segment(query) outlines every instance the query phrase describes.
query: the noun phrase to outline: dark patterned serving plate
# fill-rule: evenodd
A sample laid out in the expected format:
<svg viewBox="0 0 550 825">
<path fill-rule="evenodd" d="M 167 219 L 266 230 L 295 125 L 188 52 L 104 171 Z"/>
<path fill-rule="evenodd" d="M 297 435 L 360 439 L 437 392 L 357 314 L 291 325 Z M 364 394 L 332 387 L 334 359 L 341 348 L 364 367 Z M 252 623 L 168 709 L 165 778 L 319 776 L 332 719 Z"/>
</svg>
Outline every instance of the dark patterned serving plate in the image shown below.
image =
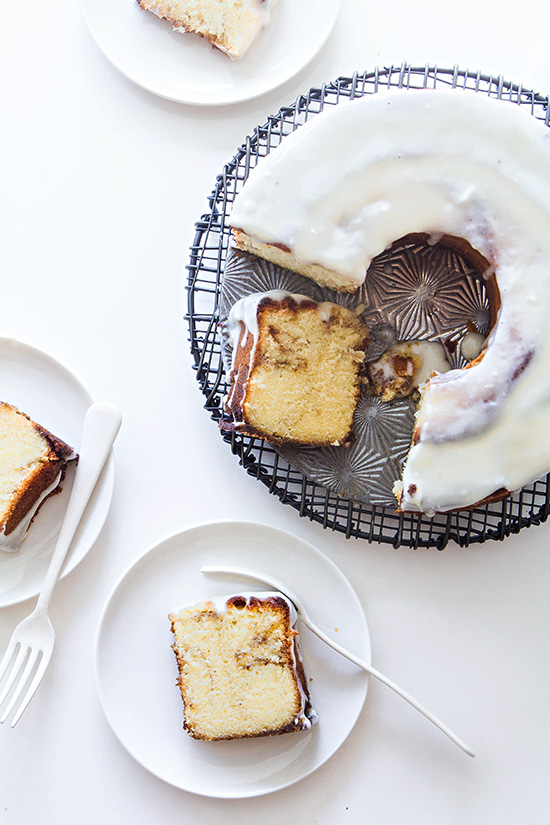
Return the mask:
<svg viewBox="0 0 550 825">
<path fill-rule="evenodd" d="M 469 262 L 452 249 L 412 241 L 381 254 L 372 263 L 364 286 L 352 296 L 324 289 L 308 279 L 233 249 L 227 220 L 233 201 L 254 165 L 282 141 L 285 136 L 328 106 L 387 88 L 455 88 L 457 93 L 484 94 L 527 107 L 533 116 L 549 124 L 548 99 L 498 78 L 473 72 L 429 67 L 412 68 L 406 64 L 347 77 L 311 90 L 257 128 L 219 175 L 209 203 L 210 210 L 198 222 L 188 270 L 188 322 L 197 378 L 205 397 L 205 407 L 216 422 L 221 417 L 230 354 L 223 324 L 234 301 L 248 294 L 278 288 L 361 309 L 371 336 L 367 358 L 373 361 L 396 340 L 432 340 L 444 344 L 451 367 L 465 365 L 460 355 L 460 340 L 474 328 L 484 335 L 489 327 L 489 306 L 484 283 Z M 547 519 L 550 509 L 550 475 L 502 501 L 471 510 L 428 517 L 423 514 L 397 514 L 392 489 L 410 445 L 416 402 L 405 398 L 383 403 L 365 387 L 357 407 L 354 422 L 355 442 L 348 448 L 276 448 L 262 440 L 237 433 L 220 433 L 248 473 L 266 485 L 270 492 L 305 516 L 345 535 L 398 546 L 443 548 L 451 539 L 462 545 L 498 539 Z"/>
</svg>

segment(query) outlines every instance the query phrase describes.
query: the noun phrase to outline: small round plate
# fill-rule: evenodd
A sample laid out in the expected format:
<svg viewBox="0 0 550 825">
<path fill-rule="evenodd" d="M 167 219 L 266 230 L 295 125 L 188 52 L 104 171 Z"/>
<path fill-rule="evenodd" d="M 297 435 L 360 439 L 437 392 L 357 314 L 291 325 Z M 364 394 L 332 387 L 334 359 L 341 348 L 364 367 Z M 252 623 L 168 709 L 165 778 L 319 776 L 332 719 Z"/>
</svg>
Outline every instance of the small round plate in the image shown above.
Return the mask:
<svg viewBox="0 0 550 825">
<path fill-rule="evenodd" d="M 370 662 L 370 641 L 365 616 L 354 590 L 333 562 L 304 540 L 278 529 L 252 523 L 218 522 L 192 527 L 161 542 L 146 553 L 126 571 L 112 591 L 103 610 L 97 632 L 95 650 L 96 679 L 101 703 L 111 728 L 129 753 L 147 770 L 172 785 L 200 795 L 223 798 L 251 797 L 281 789 L 307 776 L 324 763 L 344 741 L 357 720 L 367 694 L 369 676 L 323 644 L 305 628 L 300 628 L 300 643 L 313 701 L 320 720 L 310 731 L 253 739 L 214 742 L 194 741 L 183 729 L 183 704 L 176 684 L 177 670 L 168 614 L 184 604 L 226 594 L 267 588 L 220 575 L 206 576 L 199 571 L 204 564 L 227 564 L 252 567 L 280 579 L 298 592 L 315 622 L 342 645 Z"/>
<path fill-rule="evenodd" d="M 39 350 L 10 338 L 0 338 L 0 373 L 1 401 L 12 404 L 78 451 L 85 414 L 93 400 L 87 391 L 73 375 L 57 361 Z M 19 551 L 11 553 L 0 551 L 0 607 L 18 603 L 38 594 L 43 583 L 49 563 L 60 529 L 72 486 L 74 466 L 69 465 L 61 491 L 47 500 L 32 523 Z M 88 506 L 86 519 L 79 528 L 61 576 L 72 571 L 93 546 L 103 526 L 110 506 L 114 483 L 114 462 L 111 455 Z"/>
<path fill-rule="evenodd" d="M 167 99 L 195 105 L 214 105 L 235 103 L 254 98 L 275 88 L 290 79 L 309 63 L 324 45 L 335 23 L 341 0 L 317 0 L 313 9 L 309 0 L 280 0 L 273 10 L 270 23 L 260 34 L 247 53 L 235 62 L 198 35 L 175 32 L 169 23 L 142 9 L 135 0 L 80 0 L 81 10 L 92 36 L 107 58 L 129 79 L 141 87 Z"/>
</svg>

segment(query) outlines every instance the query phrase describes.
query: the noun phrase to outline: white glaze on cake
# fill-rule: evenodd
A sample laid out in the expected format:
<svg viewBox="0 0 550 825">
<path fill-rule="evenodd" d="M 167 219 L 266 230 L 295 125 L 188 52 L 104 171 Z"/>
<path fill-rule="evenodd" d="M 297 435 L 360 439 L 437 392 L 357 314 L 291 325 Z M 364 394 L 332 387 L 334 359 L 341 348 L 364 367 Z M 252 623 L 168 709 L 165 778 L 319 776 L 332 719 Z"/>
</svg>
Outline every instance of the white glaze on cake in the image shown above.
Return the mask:
<svg viewBox="0 0 550 825">
<path fill-rule="evenodd" d="M 486 343 L 486 336 L 479 333 L 467 333 L 460 342 L 460 353 L 462 357 L 469 361 L 475 360 L 481 353 Z"/>
<path fill-rule="evenodd" d="M 288 297 L 298 304 L 303 302 L 316 303 L 313 299 L 305 295 L 297 294 L 284 290 L 272 290 L 260 293 L 253 293 L 240 299 L 234 304 L 229 313 L 227 323 L 227 331 L 234 356 L 240 342 L 246 339 L 247 334 L 251 334 L 256 343 L 259 333 L 257 316 L 260 303 L 266 299 L 279 303 Z M 332 312 L 333 305 L 329 302 L 317 303 L 317 310 L 322 320 L 328 321 Z M 254 348 L 250 354 L 253 361 Z"/>
<path fill-rule="evenodd" d="M 384 401 L 384 388 L 390 388 L 389 394 L 392 398 L 397 394 L 408 395 L 426 383 L 433 374 L 447 372 L 450 368 L 443 345 L 438 341 L 414 341 L 397 342 L 384 352 L 380 358 L 368 365 L 368 370 L 372 383 L 381 392 Z M 404 386 L 393 392 L 390 387 L 400 384 L 400 379 L 404 379 Z M 403 372 L 403 365 L 407 370 L 406 376 Z"/>
<path fill-rule="evenodd" d="M 441 374 L 449 371 L 450 365 L 447 359 L 444 346 L 438 342 L 432 341 L 410 341 L 405 345 L 420 357 L 420 363 L 413 376 L 413 384 L 414 388 L 420 388 L 434 374 Z"/>
<path fill-rule="evenodd" d="M 16 552 L 20 547 L 25 538 L 34 517 L 42 504 L 48 496 L 56 490 L 60 483 L 62 476 L 62 472 L 60 472 L 52 484 L 42 492 L 35 503 L 21 520 L 15 529 L 6 536 L 4 529 L 0 530 L 0 550 L 7 552 Z"/>
<path fill-rule="evenodd" d="M 502 304 L 483 359 L 467 370 L 453 370 L 430 380 L 417 415 L 417 431 L 398 490 L 401 509 L 434 512 L 471 506 L 500 490 L 515 491 L 550 470 L 550 131 L 516 105 L 461 91 L 420 90 L 374 95 L 338 106 L 321 114 L 291 135 L 255 169 L 235 202 L 230 224 L 262 242 L 282 244 L 303 262 L 322 265 L 339 274 L 344 287 L 361 285 L 371 260 L 393 242 L 413 232 L 464 238 L 493 266 Z"/>
</svg>

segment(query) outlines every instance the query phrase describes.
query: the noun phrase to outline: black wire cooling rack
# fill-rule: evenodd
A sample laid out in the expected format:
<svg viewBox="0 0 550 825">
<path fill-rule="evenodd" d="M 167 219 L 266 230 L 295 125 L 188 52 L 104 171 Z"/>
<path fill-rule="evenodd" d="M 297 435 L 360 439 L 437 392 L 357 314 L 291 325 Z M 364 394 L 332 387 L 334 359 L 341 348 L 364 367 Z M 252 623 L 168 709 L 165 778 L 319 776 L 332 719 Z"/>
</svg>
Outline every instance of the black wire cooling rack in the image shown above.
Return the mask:
<svg viewBox="0 0 550 825">
<path fill-rule="evenodd" d="M 454 88 L 507 100 L 528 109 L 533 116 L 550 125 L 549 99 L 496 76 L 457 69 L 445 69 L 434 66 L 414 67 L 403 64 L 339 78 L 333 82 L 310 90 L 255 129 L 219 175 L 209 201 L 209 210 L 196 224 L 196 233 L 187 270 L 188 320 L 191 347 L 197 378 L 205 399 L 205 408 L 216 422 L 221 417 L 223 396 L 226 390 L 225 371 L 217 325 L 221 281 L 230 238 L 230 230 L 226 222 L 233 200 L 258 160 L 279 144 L 285 136 L 328 106 L 337 105 L 341 99 L 352 99 L 390 88 Z M 345 535 L 396 547 L 429 547 L 442 549 L 452 540 L 463 546 L 506 537 L 524 528 L 544 522 L 550 513 L 550 474 L 503 501 L 474 509 L 429 517 L 420 514 L 398 513 L 391 507 L 361 504 L 341 497 L 307 478 L 281 457 L 274 448 L 262 440 L 237 433 L 220 433 L 247 472 L 260 481 L 283 503 L 294 507 L 300 515 Z"/>
</svg>

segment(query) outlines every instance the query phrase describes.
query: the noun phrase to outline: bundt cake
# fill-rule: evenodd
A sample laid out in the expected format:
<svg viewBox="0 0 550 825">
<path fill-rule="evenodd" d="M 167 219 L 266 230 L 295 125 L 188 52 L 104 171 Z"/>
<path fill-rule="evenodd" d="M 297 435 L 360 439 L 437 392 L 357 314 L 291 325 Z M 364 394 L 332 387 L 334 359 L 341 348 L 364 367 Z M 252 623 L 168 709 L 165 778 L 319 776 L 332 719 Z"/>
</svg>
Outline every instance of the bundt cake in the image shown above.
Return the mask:
<svg viewBox="0 0 550 825">
<path fill-rule="evenodd" d="M 295 131 L 255 167 L 235 201 L 230 219 L 237 245 L 334 288 L 353 292 L 363 283 L 372 258 L 412 232 L 450 240 L 488 263 L 486 277 L 493 278 L 499 295 L 496 321 L 482 354 L 465 369 L 454 369 L 430 379 L 420 401 L 411 448 L 396 493 L 401 511 L 432 512 L 466 508 L 519 489 L 550 471 L 550 324 L 550 130 L 521 107 L 467 90 L 391 90 L 344 103 L 316 116 Z"/>
</svg>

